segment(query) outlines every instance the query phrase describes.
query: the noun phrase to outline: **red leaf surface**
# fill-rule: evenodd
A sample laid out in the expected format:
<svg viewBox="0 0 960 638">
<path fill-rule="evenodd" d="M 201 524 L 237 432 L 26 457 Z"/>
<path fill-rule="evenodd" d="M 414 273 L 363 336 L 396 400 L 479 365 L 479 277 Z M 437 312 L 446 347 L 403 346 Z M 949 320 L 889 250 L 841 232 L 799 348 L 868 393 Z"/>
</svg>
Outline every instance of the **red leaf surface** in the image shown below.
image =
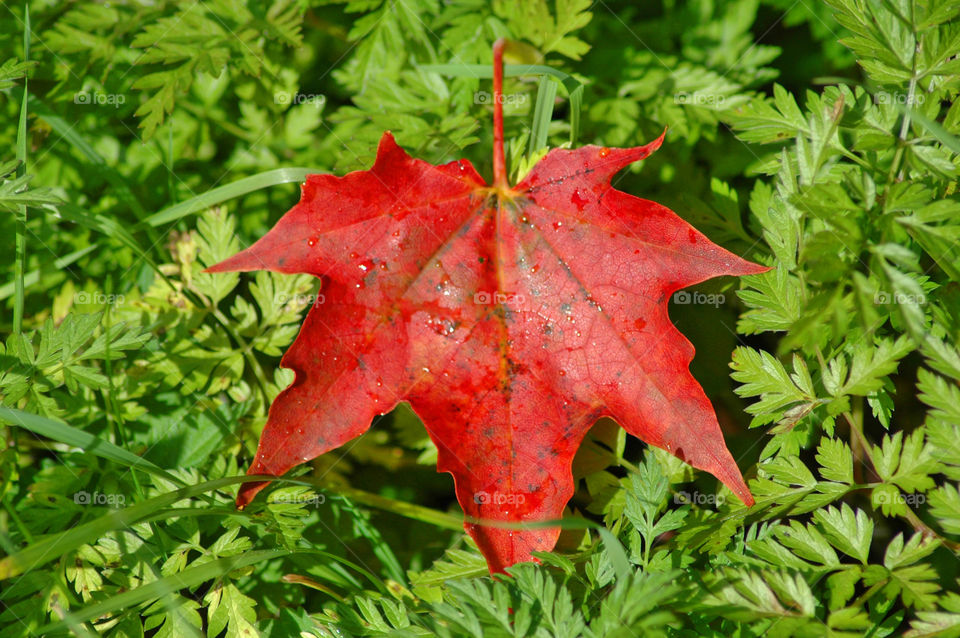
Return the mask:
<svg viewBox="0 0 960 638">
<path fill-rule="evenodd" d="M 438 449 L 438 470 L 453 474 L 457 498 L 468 516 L 466 525 L 494 572 L 554 547 L 560 528 L 507 529 L 477 523 L 477 519 L 514 523 L 558 519 L 574 490 L 571 461 L 587 430 L 601 416 L 610 416 L 631 434 L 715 475 L 748 505 L 754 501 L 725 443 L 711 404 L 688 369 L 695 350 L 668 319 L 668 301 L 673 291 L 719 275 L 746 275 L 768 270 L 718 247 L 665 206 L 615 190 L 609 180 L 619 170 L 659 149 L 664 137 L 637 148 L 552 149 L 516 187 L 506 185 L 502 155 L 495 152 L 495 184 L 489 187 L 466 159 L 438 166 L 408 156 L 387 132 L 383 136 L 373 168 L 344 176 L 310 175 L 302 186 L 301 200 L 255 245 L 209 269 L 214 272 L 261 270 L 312 274 L 322 279 L 323 302 L 314 304 L 281 365 L 295 371 L 295 381 L 274 400 L 250 473 L 277 476 L 364 433 L 374 418 L 405 400 L 421 418 Z M 238 495 L 238 506 L 247 504 L 265 483 L 247 483 Z M 495 65 L 495 96 L 500 89 Z"/>
</svg>

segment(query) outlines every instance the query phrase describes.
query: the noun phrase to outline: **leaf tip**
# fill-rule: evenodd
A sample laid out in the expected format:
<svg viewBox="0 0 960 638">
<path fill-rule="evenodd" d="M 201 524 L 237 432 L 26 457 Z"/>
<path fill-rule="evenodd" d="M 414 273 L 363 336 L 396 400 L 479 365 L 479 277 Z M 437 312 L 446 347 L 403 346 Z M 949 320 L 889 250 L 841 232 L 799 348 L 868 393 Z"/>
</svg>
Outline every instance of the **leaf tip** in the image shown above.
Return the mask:
<svg viewBox="0 0 960 638">
<path fill-rule="evenodd" d="M 268 483 L 264 481 L 257 481 L 242 484 L 235 501 L 235 504 L 238 510 L 242 510 L 246 508 L 259 492 L 266 487 Z"/>
<path fill-rule="evenodd" d="M 250 248 L 236 254 L 224 260 L 206 268 L 201 272 L 208 273 L 217 273 L 245 271 L 264 269 L 266 268 L 258 259 L 256 263 L 252 263 Z"/>
</svg>

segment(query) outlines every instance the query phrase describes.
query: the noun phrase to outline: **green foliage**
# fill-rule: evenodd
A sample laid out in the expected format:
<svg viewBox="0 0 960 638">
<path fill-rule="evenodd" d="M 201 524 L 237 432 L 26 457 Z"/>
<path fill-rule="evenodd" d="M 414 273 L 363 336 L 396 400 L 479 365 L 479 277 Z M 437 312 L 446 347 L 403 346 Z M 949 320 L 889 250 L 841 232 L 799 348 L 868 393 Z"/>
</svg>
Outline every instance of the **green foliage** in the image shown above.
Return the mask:
<svg viewBox="0 0 960 638">
<path fill-rule="evenodd" d="M 0 225 L 8 242 L 0 350 L 0 634 L 7 635 L 207 636 L 960 636 L 960 249 L 960 106 L 960 3 L 955 0 L 710 0 L 635 2 L 354 1 L 73 3 L 67 8 L 41 0 L 0 9 L 0 134 L 8 150 L 0 168 Z M 299 469 L 241 512 L 232 503 L 274 396 L 293 379 L 278 363 L 310 304 L 323 302 L 321 282 L 305 276 L 210 274 L 202 270 L 250 243 L 293 202 L 303 174 L 367 168 L 385 128 L 414 155 L 435 163 L 467 157 L 485 174 L 491 169 L 489 81 L 471 75 L 472 64 L 489 65 L 491 43 L 501 35 L 513 39 L 507 63 L 549 66 L 566 79 L 563 90 L 534 74 L 507 78 L 506 130 L 514 175 L 548 147 L 571 141 L 612 146 L 647 142 L 669 126 L 663 150 L 617 177 L 618 188 L 664 202 L 728 249 L 773 267 L 749 279 L 718 308 L 675 304 L 670 313 L 698 347 L 693 369 L 714 402 L 757 503 L 748 509 L 723 488 L 661 449 L 640 449 L 607 420 L 593 428 L 575 461 L 576 493 L 557 549 L 494 579 L 465 535 L 447 476 L 435 474 L 436 451 L 412 410 L 402 405 L 354 442 Z M 582 84 L 582 112 L 568 91 Z"/>
<path fill-rule="evenodd" d="M 21 162 L 15 160 L 0 166 L 0 207 L 0 211 L 8 213 L 18 213 L 20 206 L 40 207 L 49 204 L 56 204 L 61 200 L 51 193 L 49 188 L 41 188 L 29 189 L 28 184 L 32 177 L 31 175 L 14 176 Z"/>
</svg>

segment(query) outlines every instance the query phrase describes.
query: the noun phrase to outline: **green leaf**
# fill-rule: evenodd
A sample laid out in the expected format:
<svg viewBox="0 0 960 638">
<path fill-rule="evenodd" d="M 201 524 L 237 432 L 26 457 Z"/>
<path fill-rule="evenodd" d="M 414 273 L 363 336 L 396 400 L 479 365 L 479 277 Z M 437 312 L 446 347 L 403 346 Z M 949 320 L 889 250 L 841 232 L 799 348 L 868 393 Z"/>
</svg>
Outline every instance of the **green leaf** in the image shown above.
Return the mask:
<svg viewBox="0 0 960 638">
<path fill-rule="evenodd" d="M 955 534 L 960 534 L 960 494 L 956 485 L 948 483 L 939 487 L 928 494 L 928 499 L 931 514 L 936 518 L 941 528 L 948 533 Z"/>
<path fill-rule="evenodd" d="M 816 460 L 821 465 L 820 473 L 823 478 L 830 481 L 835 481 L 849 485 L 853 484 L 853 456 L 849 447 L 843 440 L 824 437 L 818 446 Z"/>
<path fill-rule="evenodd" d="M 208 634 L 219 635 L 226 629 L 226 638 L 256 638 L 261 635 L 254 626 L 256 620 L 255 601 L 241 593 L 233 582 L 221 582 L 204 596 L 204 601 L 207 605 L 208 613 Z"/>
<path fill-rule="evenodd" d="M 160 467 L 109 442 L 72 427 L 64 423 L 11 408 L 0 406 L 0 419 L 56 441 L 79 448 L 87 452 L 117 463 L 125 467 L 131 467 L 155 474 L 177 484 L 182 484 L 181 480 Z"/>
<path fill-rule="evenodd" d="M 813 518 L 815 523 L 832 545 L 841 551 L 866 565 L 870 548 L 874 526 L 863 510 L 854 510 L 844 502 L 839 509 L 832 506 L 814 512 Z"/>
<path fill-rule="evenodd" d="M 786 425 L 793 425 L 821 402 L 817 399 L 810 374 L 803 360 L 796 355 L 793 360 L 793 373 L 789 374 L 781 363 L 769 353 L 739 346 L 734 352 L 731 367 L 734 371 L 732 378 L 742 384 L 735 391 L 741 397 L 760 396 L 760 400 L 747 408 L 747 412 L 756 416 L 750 424 L 755 427 L 776 420 Z"/>
<path fill-rule="evenodd" d="M 179 589 L 192 588 L 203 583 L 223 576 L 234 570 L 291 554 L 283 550 L 260 550 L 233 557 L 218 559 L 180 573 L 162 578 L 148 584 L 112 597 L 106 600 L 67 614 L 67 619 L 47 625 L 38 631 L 44 634 L 62 630 L 70 624 L 87 621 L 117 610 L 125 609 L 144 602 L 158 599 L 165 594 Z M 173 637 L 178 635 L 171 626 L 167 635 Z M 199 623 L 188 621 L 187 625 L 194 625 L 199 627 Z M 175 620 L 175 624 L 179 625 L 182 620 Z M 160 611 L 161 607 L 155 606 L 155 611 Z"/>
</svg>

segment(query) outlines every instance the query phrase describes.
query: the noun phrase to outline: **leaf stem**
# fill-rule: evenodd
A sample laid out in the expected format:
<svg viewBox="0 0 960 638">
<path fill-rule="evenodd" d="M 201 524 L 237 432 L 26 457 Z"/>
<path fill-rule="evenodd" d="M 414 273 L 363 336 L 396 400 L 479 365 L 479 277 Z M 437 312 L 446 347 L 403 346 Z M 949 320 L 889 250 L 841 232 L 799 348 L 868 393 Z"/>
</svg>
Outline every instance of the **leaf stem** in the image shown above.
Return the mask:
<svg viewBox="0 0 960 638">
<path fill-rule="evenodd" d="M 941 544 L 954 553 L 960 552 L 960 543 L 951 540 L 943 536 L 920 519 L 910 506 L 905 504 L 904 507 L 905 512 L 903 516 L 915 531 L 920 533 L 927 538 L 939 540 Z"/>
<path fill-rule="evenodd" d="M 506 38 L 500 38 L 493 44 L 493 85 L 494 129 L 493 165 L 493 185 L 497 188 L 508 188 L 508 184 L 505 163 L 503 123 L 502 89 L 503 79 L 503 51 L 506 44 Z"/>
<path fill-rule="evenodd" d="M 904 174 L 900 168 L 902 159 L 905 152 L 907 138 L 910 131 L 911 115 L 914 104 L 918 78 L 918 66 L 917 62 L 918 54 L 922 46 L 922 38 L 917 32 L 915 22 L 911 21 L 911 29 L 914 41 L 911 64 L 911 75 L 909 81 L 906 108 L 898 137 L 899 141 L 889 172 L 888 181 L 902 181 Z"/>
<path fill-rule="evenodd" d="M 855 440 L 863 454 L 860 460 L 866 470 L 870 472 L 881 481 L 885 480 L 877 469 L 878 465 L 873 456 L 872 448 L 863 431 L 863 413 L 862 400 L 853 404 L 853 415 L 849 410 L 842 413 L 850 428 L 851 434 L 851 448 Z M 863 482 L 861 478 L 854 478 L 859 482 Z"/>
<path fill-rule="evenodd" d="M 255 377 L 260 385 L 265 399 L 269 401 L 269 384 L 262 368 L 253 351 L 252 346 L 240 333 L 233 328 L 229 319 L 215 306 L 209 306 L 212 310 L 212 314 L 226 331 L 236 342 L 240 347 Z"/>
<path fill-rule="evenodd" d="M 310 484 L 327 491 L 332 495 L 341 496 L 360 504 L 392 513 L 407 518 L 458 532 L 463 530 L 463 519 L 459 516 L 453 515 L 424 506 L 393 499 L 338 483 L 313 479 L 308 476 L 301 476 L 290 482 Z"/>
<path fill-rule="evenodd" d="M 866 457 L 869 461 L 873 472 L 880 481 L 877 485 L 890 484 L 900 489 L 895 483 L 889 482 L 882 477 L 877 469 L 877 464 L 872 454 L 871 447 L 862 430 L 863 409 L 862 400 L 854 405 L 854 412 L 853 416 L 849 411 L 842 413 L 849 424 L 852 434 L 851 443 L 858 440 Z M 904 511 L 901 515 L 914 530 L 921 533 L 926 537 L 939 540 L 943 545 L 955 553 L 960 551 L 960 544 L 945 537 L 922 521 L 919 517 L 908 505 L 904 504 Z"/>
</svg>

